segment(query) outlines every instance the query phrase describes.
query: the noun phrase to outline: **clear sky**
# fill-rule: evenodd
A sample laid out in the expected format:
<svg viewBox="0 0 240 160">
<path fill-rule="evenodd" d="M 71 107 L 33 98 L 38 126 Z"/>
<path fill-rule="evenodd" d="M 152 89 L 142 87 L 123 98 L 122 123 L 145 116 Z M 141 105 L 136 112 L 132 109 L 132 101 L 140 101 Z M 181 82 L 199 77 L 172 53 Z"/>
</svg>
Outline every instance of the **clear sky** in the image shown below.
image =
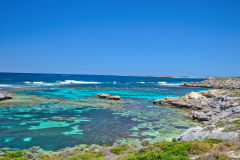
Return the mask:
<svg viewBox="0 0 240 160">
<path fill-rule="evenodd" d="M 99 74 L 111 74 L 113 75 L 136 74 L 169 75 L 178 76 L 184 75 L 193 76 L 240 76 L 240 0 L 107 0 L 0 0 L 0 72 L 23 72 L 56 73 Z"/>
</svg>

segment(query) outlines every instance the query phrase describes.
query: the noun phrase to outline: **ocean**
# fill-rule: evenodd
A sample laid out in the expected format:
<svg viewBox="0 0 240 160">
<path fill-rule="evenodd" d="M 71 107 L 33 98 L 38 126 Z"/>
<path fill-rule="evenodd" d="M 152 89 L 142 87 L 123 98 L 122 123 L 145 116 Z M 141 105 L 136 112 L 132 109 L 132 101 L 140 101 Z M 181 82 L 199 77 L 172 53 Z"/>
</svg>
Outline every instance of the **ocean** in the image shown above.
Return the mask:
<svg viewBox="0 0 240 160">
<path fill-rule="evenodd" d="M 98 75 L 49 74 L 10 73 L 0 73 L 0 92 L 10 92 L 13 96 L 13 100 L 5 100 L 0 102 L 0 148 L 10 148 L 11 150 L 26 149 L 36 145 L 46 150 L 58 150 L 67 147 L 72 147 L 79 144 L 113 144 L 114 142 L 139 144 L 143 141 L 148 141 L 152 143 L 176 138 L 188 129 L 197 125 L 186 117 L 188 111 L 175 108 L 152 104 L 152 100 L 168 97 L 182 96 L 193 91 L 201 91 L 205 88 L 189 88 L 178 86 L 182 82 L 197 82 L 205 79 L 198 78 L 149 77 L 120 76 Z M 98 99 L 97 93 L 105 93 L 121 96 L 121 100 L 116 100 Z"/>
</svg>

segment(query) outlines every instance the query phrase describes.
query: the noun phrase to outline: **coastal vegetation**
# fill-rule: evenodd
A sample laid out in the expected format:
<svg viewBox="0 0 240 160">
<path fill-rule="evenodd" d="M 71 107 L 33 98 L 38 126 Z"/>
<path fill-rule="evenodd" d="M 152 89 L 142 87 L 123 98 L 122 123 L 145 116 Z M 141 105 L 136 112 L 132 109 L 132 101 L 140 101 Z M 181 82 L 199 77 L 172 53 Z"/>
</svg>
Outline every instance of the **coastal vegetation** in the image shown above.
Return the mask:
<svg viewBox="0 0 240 160">
<path fill-rule="evenodd" d="M 167 160 L 183 160 L 196 159 L 201 160 L 210 159 L 227 160 L 234 159 L 234 152 L 238 153 L 240 149 L 240 142 L 224 142 L 219 139 L 206 139 L 204 140 L 187 141 L 167 142 L 163 142 L 152 144 L 146 146 L 136 147 L 129 145 L 121 145 L 109 146 L 87 145 L 82 145 L 76 146 L 72 148 L 66 148 L 61 150 L 57 152 L 45 151 L 38 147 L 34 147 L 27 150 L 15 151 L 11 151 L 4 154 L 0 157 L 0 160 L 28 160 L 32 159 L 37 160 L 86 160 L 95 159 L 93 160 L 107 159 L 132 160 L 154 160 L 158 159 Z"/>
</svg>

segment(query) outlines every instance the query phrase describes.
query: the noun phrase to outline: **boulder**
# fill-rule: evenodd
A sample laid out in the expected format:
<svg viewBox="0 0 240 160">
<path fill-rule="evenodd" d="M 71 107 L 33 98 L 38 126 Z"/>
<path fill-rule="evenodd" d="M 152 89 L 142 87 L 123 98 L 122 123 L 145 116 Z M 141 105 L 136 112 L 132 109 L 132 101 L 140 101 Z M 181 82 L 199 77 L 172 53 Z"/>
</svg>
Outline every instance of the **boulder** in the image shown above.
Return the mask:
<svg viewBox="0 0 240 160">
<path fill-rule="evenodd" d="M 101 98 L 106 98 L 110 96 L 110 94 L 98 94 L 98 97 Z"/>
<path fill-rule="evenodd" d="M 208 98 L 212 98 L 216 97 L 216 91 L 214 90 L 210 90 L 208 91 L 198 92 L 203 96 L 204 96 Z"/>
<path fill-rule="evenodd" d="M 120 96 L 115 95 L 113 96 L 108 96 L 107 99 L 114 100 L 120 100 Z"/>
<path fill-rule="evenodd" d="M 153 101 L 153 104 L 159 104 L 161 101 L 161 99 L 157 99 Z"/>
<path fill-rule="evenodd" d="M 8 99 L 12 99 L 12 96 L 10 94 L 4 93 L 0 93 L 0 101 L 3 100 Z"/>
<path fill-rule="evenodd" d="M 211 119 L 211 114 L 207 114 L 201 111 L 192 111 L 192 119 L 194 120 L 203 121 L 207 121 Z"/>
<path fill-rule="evenodd" d="M 198 99 L 204 96 L 202 96 L 202 95 L 197 92 L 192 92 L 188 94 L 189 99 Z"/>
<path fill-rule="evenodd" d="M 98 94 L 99 99 L 100 98 L 112 100 L 120 100 L 120 96 L 116 95 L 111 96 L 110 94 Z"/>
</svg>

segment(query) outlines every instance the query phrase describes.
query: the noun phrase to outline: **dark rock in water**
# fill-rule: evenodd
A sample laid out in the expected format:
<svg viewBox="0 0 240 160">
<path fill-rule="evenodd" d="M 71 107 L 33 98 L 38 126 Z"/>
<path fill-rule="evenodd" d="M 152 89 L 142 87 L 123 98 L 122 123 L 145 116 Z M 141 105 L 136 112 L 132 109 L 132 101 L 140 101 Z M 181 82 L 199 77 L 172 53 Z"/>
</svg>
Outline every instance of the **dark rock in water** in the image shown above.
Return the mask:
<svg viewBox="0 0 240 160">
<path fill-rule="evenodd" d="M 0 93 L 0 101 L 7 99 L 12 99 L 12 96 L 10 94 L 4 93 Z"/>
<path fill-rule="evenodd" d="M 98 97 L 101 98 L 106 98 L 110 96 L 110 94 L 98 94 Z"/>
<path fill-rule="evenodd" d="M 99 99 L 100 98 L 112 100 L 120 100 L 120 96 L 116 95 L 112 96 L 109 94 L 98 94 Z"/>
<path fill-rule="evenodd" d="M 181 86 L 192 87 L 201 87 L 208 88 L 225 89 L 240 89 L 240 78 L 208 78 L 210 79 L 200 82 L 193 82 L 187 83 L 185 82 L 181 83 Z"/>
<path fill-rule="evenodd" d="M 120 100 L 120 96 L 114 95 L 116 96 L 111 96 L 107 97 L 107 99 L 114 100 Z"/>
</svg>

